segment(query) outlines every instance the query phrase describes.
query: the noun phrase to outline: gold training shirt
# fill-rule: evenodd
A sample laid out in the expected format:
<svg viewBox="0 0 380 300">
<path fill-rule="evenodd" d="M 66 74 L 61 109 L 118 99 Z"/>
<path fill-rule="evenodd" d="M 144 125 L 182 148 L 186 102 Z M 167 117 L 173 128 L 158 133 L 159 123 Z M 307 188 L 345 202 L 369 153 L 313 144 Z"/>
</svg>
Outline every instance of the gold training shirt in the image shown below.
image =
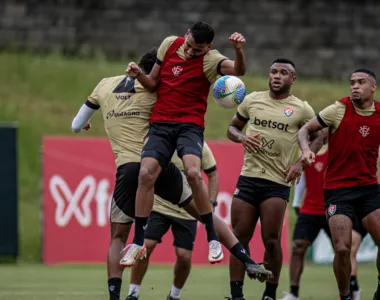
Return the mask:
<svg viewBox="0 0 380 300">
<path fill-rule="evenodd" d="M 227 59 L 226 57 L 222 55 L 216 50 L 211 50 L 204 56 L 203 65 L 203 71 L 207 79 L 212 83 L 217 79 L 218 75 L 218 66 L 220 62 Z M 162 62 L 168 49 L 169 49 L 172 44 L 177 38 L 177 36 L 170 36 L 165 39 L 161 44 L 158 50 L 157 55 L 157 59 Z M 177 54 L 180 58 L 185 59 L 184 54 L 184 44 L 177 49 Z"/>
<path fill-rule="evenodd" d="M 162 198 L 156 195 L 155 196 L 153 211 L 155 211 L 167 215 L 179 218 L 188 219 L 193 220 L 194 218 L 190 215 L 182 208 L 180 208 L 176 205 L 174 205 L 167 201 L 162 200 Z M 206 173 L 216 170 L 216 162 L 212 152 L 206 142 L 204 142 L 202 164 L 201 166 L 203 171 Z M 172 162 L 182 171 L 184 170 L 182 161 L 178 156 L 176 151 L 172 158 Z"/>
<path fill-rule="evenodd" d="M 149 121 L 153 107 L 156 101 L 156 93 L 151 93 L 144 89 L 138 81 L 131 77 L 122 75 L 114 77 L 104 78 L 96 87 L 88 98 L 89 101 L 95 105 L 101 107 L 105 129 L 110 141 L 112 149 L 116 157 L 116 166 L 118 167 L 123 164 L 131 162 L 140 162 L 142 149 L 149 127 Z"/>
<path fill-rule="evenodd" d="M 241 175 L 251 177 L 266 179 L 284 185 L 291 186 L 291 183 L 286 183 L 284 173 L 289 164 L 293 162 L 295 152 L 298 148 L 297 137 L 297 133 L 302 126 L 315 116 L 314 111 L 308 103 L 299 99 L 291 94 L 287 99 L 279 100 L 274 100 L 269 95 L 269 91 L 254 92 L 246 96 L 245 100 L 238 108 L 238 114 L 243 118 L 248 120 L 246 134 L 249 135 L 259 132 L 262 143 L 262 148 L 256 153 L 250 153 L 245 150 L 244 159 L 244 163 L 242 168 Z"/>
</svg>

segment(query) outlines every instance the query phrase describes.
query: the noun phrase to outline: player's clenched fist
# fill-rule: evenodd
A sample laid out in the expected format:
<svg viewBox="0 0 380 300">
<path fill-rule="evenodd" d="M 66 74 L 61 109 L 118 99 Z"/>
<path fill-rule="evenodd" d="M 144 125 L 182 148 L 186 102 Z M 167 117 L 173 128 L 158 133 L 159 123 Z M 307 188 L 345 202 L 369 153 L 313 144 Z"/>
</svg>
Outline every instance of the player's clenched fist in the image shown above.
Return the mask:
<svg viewBox="0 0 380 300">
<path fill-rule="evenodd" d="M 128 75 L 135 77 L 139 76 L 142 72 L 140 68 L 136 63 L 132 62 L 130 63 L 129 63 L 126 70 L 125 70 Z"/>
<path fill-rule="evenodd" d="M 309 167 L 314 161 L 315 163 L 315 153 L 309 149 L 302 152 L 302 154 L 301 161 L 303 165 Z"/>
<path fill-rule="evenodd" d="M 251 153 L 253 152 L 253 153 L 257 152 L 257 150 L 261 148 L 262 144 L 261 140 L 260 139 L 260 133 L 254 133 L 256 134 L 246 135 L 241 138 L 241 142 L 246 150 Z"/>
<path fill-rule="evenodd" d="M 239 33 L 236 32 L 232 34 L 231 35 L 229 38 L 230 41 L 236 49 L 242 48 L 246 41 L 243 35 Z"/>
</svg>

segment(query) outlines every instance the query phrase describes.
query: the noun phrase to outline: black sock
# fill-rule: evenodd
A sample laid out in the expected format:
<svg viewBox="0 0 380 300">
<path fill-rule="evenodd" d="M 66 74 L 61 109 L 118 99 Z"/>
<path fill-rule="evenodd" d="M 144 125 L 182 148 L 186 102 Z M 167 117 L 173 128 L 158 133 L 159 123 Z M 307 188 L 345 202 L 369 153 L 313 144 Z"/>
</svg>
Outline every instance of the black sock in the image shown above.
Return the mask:
<svg viewBox="0 0 380 300">
<path fill-rule="evenodd" d="M 340 300 L 351 300 L 351 296 L 350 295 L 344 296 L 340 295 Z"/>
<path fill-rule="evenodd" d="M 234 255 L 237 258 L 244 264 L 247 263 L 255 263 L 248 255 L 246 251 L 239 242 L 238 243 L 234 245 L 230 250 L 229 248 L 230 253 Z"/>
<path fill-rule="evenodd" d="M 290 288 L 290 290 L 291 294 L 292 294 L 296 297 L 298 298 L 299 294 L 299 286 L 295 286 L 291 285 Z"/>
<path fill-rule="evenodd" d="M 360 290 L 359 289 L 358 282 L 356 276 L 351 276 L 350 279 L 350 291 L 352 295 L 352 292 Z"/>
<path fill-rule="evenodd" d="M 144 243 L 144 232 L 147 224 L 148 218 L 149 217 L 135 217 L 135 233 L 133 241 L 133 244 L 138 244 L 136 245 L 142 246 Z"/>
<path fill-rule="evenodd" d="M 263 297 L 267 296 L 273 299 L 274 300 L 276 299 L 276 289 L 277 291 L 278 284 L 274 284 L 269 282 L 266 282 L 266 286 Z"/>
<path fill-rule="evenodd" d="M 232 299 L 236 298 L 243 297 L 243 286 L 244 282 L 242 281 L 230 281 L 230 291 Z"/>
<path fill-rule="evenodd" d="M 200 217 L 202 221 L 202 222 L 205 226 L 205 230 L 206 228 L 208 242 L 212 241 L 213 240 L 219 241 L 219 238 L 215 230 L 213 220 L 213 214 L 211 213 L 207 213 L 209 214 L 201 215 Z"/>
<path fill-rule="evenodd" d="M 110 299 L 111 300 L 118 300 L 120 299 L 120 295 L 121 285 L 122 281 L 121 278 L 110 278 L 108 281 L 108 288 Z"/>
</svg>

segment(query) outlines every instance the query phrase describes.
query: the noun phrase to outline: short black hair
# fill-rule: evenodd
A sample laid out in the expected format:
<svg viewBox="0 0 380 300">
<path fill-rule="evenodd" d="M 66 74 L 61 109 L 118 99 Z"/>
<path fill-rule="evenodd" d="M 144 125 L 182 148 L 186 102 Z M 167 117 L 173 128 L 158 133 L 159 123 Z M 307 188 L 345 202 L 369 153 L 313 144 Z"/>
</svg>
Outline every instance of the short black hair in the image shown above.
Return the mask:
<svg viewBox="0 0 380 300">
<path fill-rule="evenodd" d="M 157 57 L 157 49 L 155 48 L 153 48 L 150 50 L 142 56 L 138 64 L 138 66 L 145 72 L 143 73 L 149 74 L 151 71 L 156 61 Z"/>
<path fill-rule="evenodd" d="M 360 68 L 356 70 L 352 73 L 364 73 L 369 75 L 370 76 L 376 81 L 376 76 L 374 72 L 365 68 Z"/>
<path fill-rule="evenodd" d="M 286 58 L 276 58 L 272 63 L 272 65 L 276 63 L 289 64 L 293 66 L 294 70 L 296 70 L 296 67 L 294 63 L 290 60 Z"/>
<path fill-rule="evenodd" d="M 192 36 L 194 39 L 195 43 L 200 44 L 211 44 L 215 36 L 215 34 L 214 30 L 211 25 L 205 22 L 197 22 L 190 28 L 190 32 Z"/>
</svg>

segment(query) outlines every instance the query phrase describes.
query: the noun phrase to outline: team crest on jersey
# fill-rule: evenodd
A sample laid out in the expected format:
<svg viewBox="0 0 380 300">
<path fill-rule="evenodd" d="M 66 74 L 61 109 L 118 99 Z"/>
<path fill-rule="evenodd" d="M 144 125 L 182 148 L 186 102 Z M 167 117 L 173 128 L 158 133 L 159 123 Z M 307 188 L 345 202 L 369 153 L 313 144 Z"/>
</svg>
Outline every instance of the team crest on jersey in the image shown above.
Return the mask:
<svg viewBox="0 0 380 300">
<path fill-rule="evenodd" d="M 362 136 L 365 137 L 369 135 L 370 131 L 370 127 L 366 126 L 360 126 L 360 127 L 359 131 Z"/>
<path fill-rule="evenodd" d="M 284 111 L 285 116 L 289 117 L 293 115 L 294 111 L 293 109 L 289 108 L 285 108 Z"/>
<path fill-rule="evenodd" d="M 314 166 L 317 171 L 320 172 L 322 171 L 324 166 L 323 162 L 316 162 Z"/>
<path fill-rule="evenodd" d="M 330 204 L 327 211 L 328 215 L 331 216 L 335 214 L 336 210 L 336 205 L 334 205 Z"/>
<path fill-rule="evenodd" d="M 181 66 L 174 66 L 172 69 L 173 75 L 177 77 L 178 76 L 182 73 L 183 69 Z"/>
</svg>

